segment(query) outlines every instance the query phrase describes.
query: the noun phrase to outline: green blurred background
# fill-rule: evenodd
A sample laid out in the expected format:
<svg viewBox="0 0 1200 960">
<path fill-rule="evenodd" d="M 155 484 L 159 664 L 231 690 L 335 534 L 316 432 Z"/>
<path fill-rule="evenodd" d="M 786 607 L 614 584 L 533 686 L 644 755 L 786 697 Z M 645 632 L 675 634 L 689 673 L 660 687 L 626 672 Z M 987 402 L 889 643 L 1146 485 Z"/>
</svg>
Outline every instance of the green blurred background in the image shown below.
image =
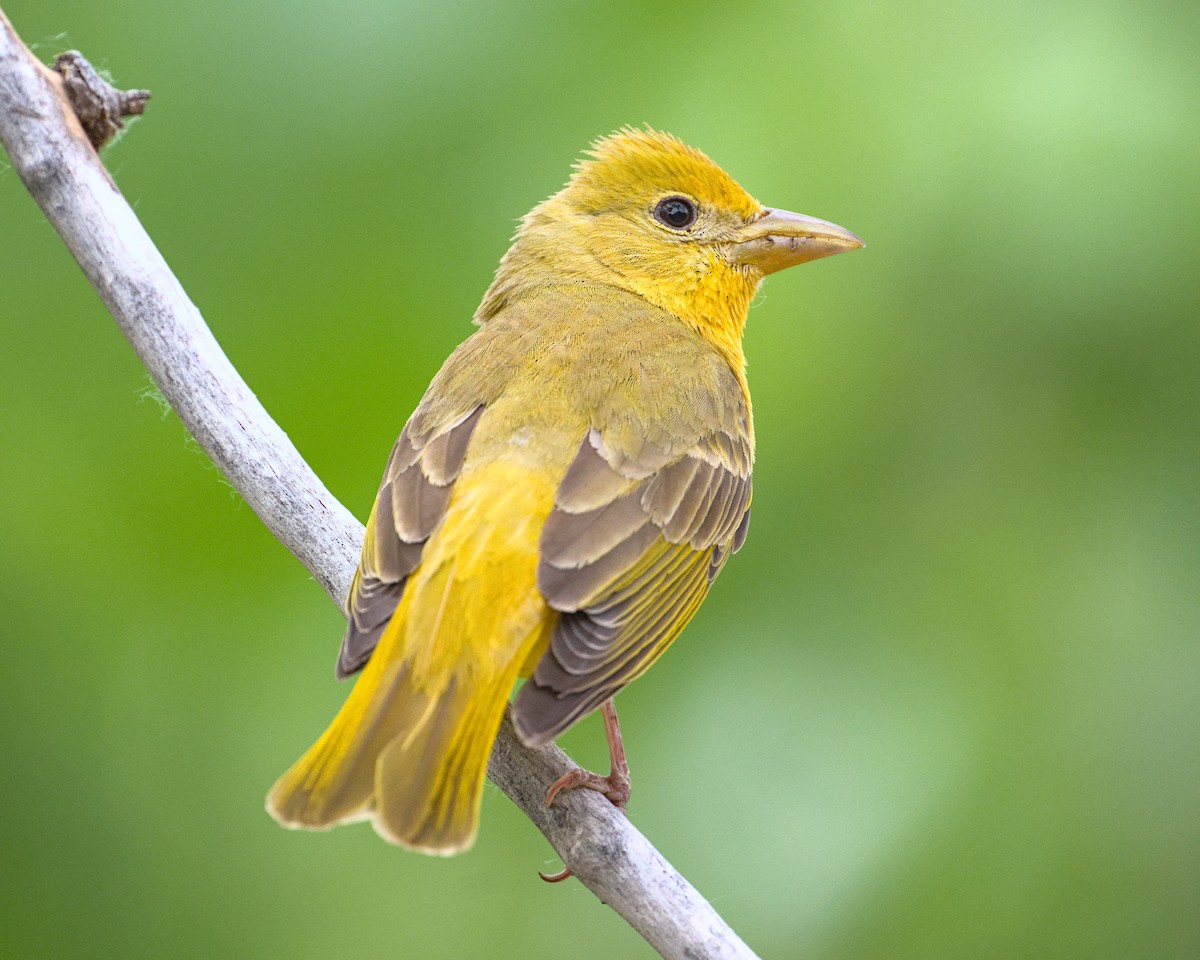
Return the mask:
<svg viewBox="0 0 1200 960">
<path fill-rule="evenodd" d="M 1197 322 L 1200 191 L 1200 7 L 1070 0 L 1058 4 L 401 2 L 196 4 L 15 1 L 2 5 L 43 59 L 77 46 L 124 85 L 153 88 L 148 115 L 105 155 L 111 170 L 236 365 L 335 494 L 364 517 L 393 437 L 468 321 L 520 214 L 558 187 L 587 141 L 626 122 L 667 128 L 708 152 L 765 202 L 834 220 L 862 234 L 869 249 L 773 277 L 752 314 L 746 338 L 760 441 L 751 537 L 680 644 L 620 701 L 635 779 L 634 821 L 761 955 L 777 958 L 1196 958 L 1200 952 L 1200 328 Z M 143 369 L 10 168 L 0 172 L 0 587 L 4 659 L 0 719 L 0 955 L 7 957 L 647 957 L 650 949 L 578 884 L 544 887 L 534 871 L 558 866 L 542 837 L 489 785 L 478 845 L 468 856 L 439 862 L 386 846 L 365 825 L 312 836 L 281 831 L 261 810 L 265 789 L 322 729 L 347 691 L 332 680 L 341 616 L 155 401 Z M 594 717 L 564 738 L 578 760 L 603 766 L 602 734 Z"/>
</svg>

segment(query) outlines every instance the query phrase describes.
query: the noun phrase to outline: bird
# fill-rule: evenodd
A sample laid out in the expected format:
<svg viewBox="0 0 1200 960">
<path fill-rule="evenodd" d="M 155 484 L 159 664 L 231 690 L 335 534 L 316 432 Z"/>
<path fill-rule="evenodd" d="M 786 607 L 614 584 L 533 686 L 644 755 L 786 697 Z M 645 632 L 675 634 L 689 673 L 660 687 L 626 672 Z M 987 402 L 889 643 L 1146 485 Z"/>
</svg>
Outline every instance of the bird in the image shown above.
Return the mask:
<svg viewBox="0 0 1200 960">
<path fill-rule="evenodd" d="M 469 849 L 477 832 L 487 761 L 509 699 L 516 735 L 530 747 L 548 744 L 586 714 L 601 709 L 613 762 L 609 776 L 574 770 L 547 789 L 547 804 L 563 789 L 598 789 L 624 811 L 631 787 L 613 697 L 657 661 L 692 618 L 721 570 L 746 539 L 750 516 L 755 439 L 742 336 L 750 306 L 764 278 L 784 268 L 864 246 L 858 236 L 834 223 L 762 205 L 705 154 L 664 131 L 625 127 L 592 143 L 564 186 L 525 216 L 474 316 L 475 330 L 447 359 L 397 438 L 366 525 L 361 557 L 346 603 L 348 622 L 336 665 L 338 678 L 360 675 L 328 729 L 269 791 L 267 810 L 286 827 L 317 829 L 368 818 L 386 840 L 423 853 L 448 856 Z"/>
</svg>

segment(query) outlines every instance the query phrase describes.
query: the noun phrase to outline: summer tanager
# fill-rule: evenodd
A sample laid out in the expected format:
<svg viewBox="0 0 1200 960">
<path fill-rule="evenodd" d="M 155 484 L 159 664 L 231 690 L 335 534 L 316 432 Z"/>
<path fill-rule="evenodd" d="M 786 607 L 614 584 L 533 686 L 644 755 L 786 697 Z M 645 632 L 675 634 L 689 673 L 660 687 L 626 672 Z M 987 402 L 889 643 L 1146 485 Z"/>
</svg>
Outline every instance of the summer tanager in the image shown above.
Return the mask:
<svg viewBox="0 0 1200 960">
<path fill-rule="evenodd" d="M 480 328 L 449 357 L 399 436 L 366 526 L 362 557 L 347 603 L 349 622 L 336 668 L 340 677 L 363 672 L 329 729 L 275 785 L 267 801 L 270 812 L 286 826 L 319 828 L 370 817 L 384 838 L 427 853 L 450 854 L 466 849 L 475 837 L 487 760 L 514 682 L 527 676 L 511 707 L 516 732 L 529 745 L 546 744 L 645 671 L 680 633 L 747 532 L 755 438 L 741 340 L 749 306 L 766 273 L 862 246 L 852 233 L 831 223 L 762 206 L 705 155 L 664 133 L 626 129 L 596 142 L 564 188 L 526 215 L 474 317 Z M 581 773 L 559 785 L 604 788 L 609 779 Z"/>
</svg>

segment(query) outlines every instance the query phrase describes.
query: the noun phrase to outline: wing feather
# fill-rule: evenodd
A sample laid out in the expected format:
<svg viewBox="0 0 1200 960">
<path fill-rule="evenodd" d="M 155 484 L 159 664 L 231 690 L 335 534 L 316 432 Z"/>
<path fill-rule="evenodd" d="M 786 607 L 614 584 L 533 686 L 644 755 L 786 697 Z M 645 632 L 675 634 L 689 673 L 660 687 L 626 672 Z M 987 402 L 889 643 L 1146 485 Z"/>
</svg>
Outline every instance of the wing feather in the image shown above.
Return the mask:
<svg viewBox="0 0 1200 960">
<path fill-rule="evenodd" d="M 730 554 L 741 546 L 751 497 L 749 418 L 744 413 L 695 438 L 692 445 L 674 453 L 668 445 L 637 442 L 634 449 L 612 449 L 618 442 L 593 428 L 583 440 L 563 479 L 541 536 L 538 585 L 549 606 L 561 612 L 547 648 L 513 705 L 516 730 L 528 743 L 546 743 L 647 669 L 685 627 Z"/>
<path fill-rule="evenodd" d="M 648 519 L 642 505 L 639 491 L 633 491 L 610 501 L 600 508 L 582 513 L 561 513 L 557 522 L 547 527 L 540 541 L 541 555 L 545 562 L 559 569 L 578 569 L 596 561 L 610 552 L 647 525 Z"/>
<path fill-rule="evenodd" d="M 469 443 L 484 407 L 481 403 L 424 436 L 413 436 L 410 421 L 394 447 L 366 528 L 362 556 L 347 602 L 348 624 L 337 662 L 337 677 L 344 678 L 364 667 L 400 601 L 407 578 L 419 564 L 424 544 L 443 519 L 454 482 L 462 469 Z"/>
<path fill-rule="evenodd" d="M 567 513 L 582 513 L 598 509 L 632 488 L 635 484 L 630 479 L 610 467 L 599 448 L 601 442 L 599 432 L 591 429 L 586 442 L 582 444 L 563 477 L 556 494 L 556 508 Z"/>
<path fill-rule="evenodd" d="M 602 590 L 639 558 L 661 534 L 652 523 L 647 523 L 608 553 L 583 568 L 561 568 L 546 562 L 539 563 L 538 580 L 539 590 L 552 608 L 565 612 L 572 612 L 581 608 L 590 598 L 601 594 Z"/>
<path fill-rule="evenodd" d="M 658 526 L 663 527 L 677 512 L 701 463 L 697 458 L 686 456 L 679 461 L 664 468 L 647 484 L 643 498 L 643 505 L 651 518 Z"/>
</svg>

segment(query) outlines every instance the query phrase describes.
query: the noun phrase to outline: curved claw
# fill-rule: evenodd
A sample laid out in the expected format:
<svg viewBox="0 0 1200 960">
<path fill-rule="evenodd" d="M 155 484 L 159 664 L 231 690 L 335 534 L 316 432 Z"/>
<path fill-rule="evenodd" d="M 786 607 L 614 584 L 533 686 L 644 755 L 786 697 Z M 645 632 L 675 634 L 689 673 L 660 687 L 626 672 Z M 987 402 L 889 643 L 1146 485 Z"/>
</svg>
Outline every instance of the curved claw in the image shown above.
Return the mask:
<svg viewBox="0 0 1200 960">
<path fill-rule="evenodd" d="M 548 875 L 539 871 L 539 877 L 544 881 L 548 883 L 557 883 L 567 879 L 574 875 L 572 870 L 564 865 L 564 869 L 559 873 Z"/>
</svg>

